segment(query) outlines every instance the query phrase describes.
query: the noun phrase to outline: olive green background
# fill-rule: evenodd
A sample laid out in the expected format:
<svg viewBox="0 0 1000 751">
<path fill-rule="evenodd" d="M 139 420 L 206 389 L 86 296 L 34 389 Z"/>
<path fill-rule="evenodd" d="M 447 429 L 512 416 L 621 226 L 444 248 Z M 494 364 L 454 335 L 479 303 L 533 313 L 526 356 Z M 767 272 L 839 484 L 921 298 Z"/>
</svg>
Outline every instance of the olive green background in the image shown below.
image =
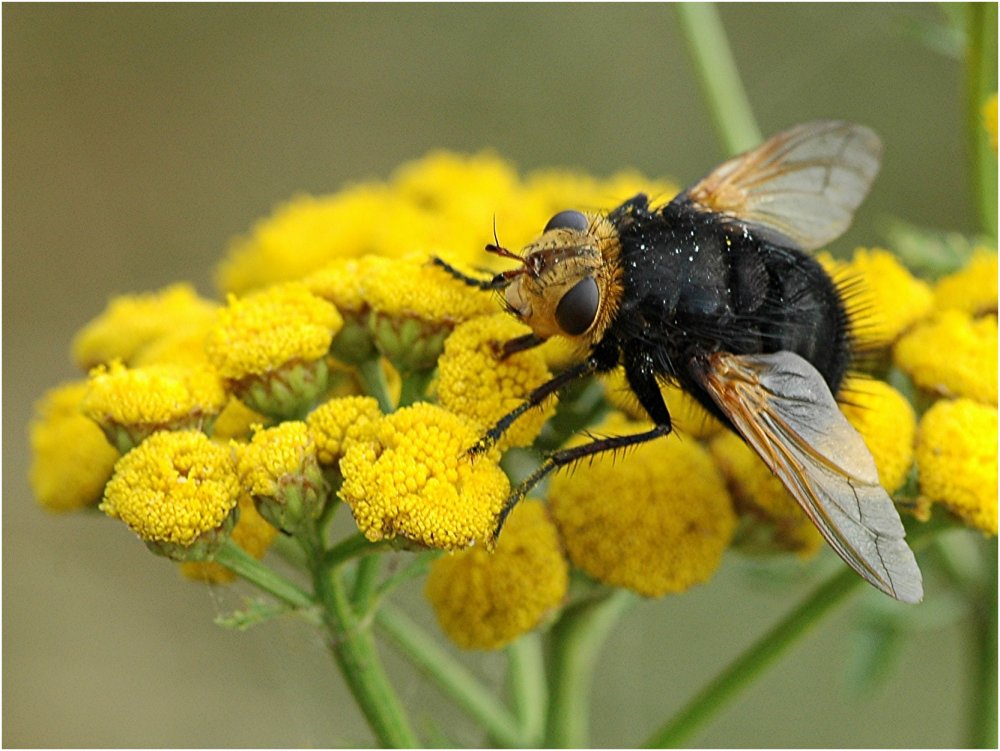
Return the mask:
<svg viewBox="0 0 1000 751">
<path fill-rule="evenodd" d="M 467 151 L 491 147 L 523 168 L 572 164 L 603 175 L 627 165 L 686 184 L 723 159 L 669 5 L 83 6 L 5 4 L 3 8 L 4 451 L 3 496 L 3 745 L 8 746 L 236 746 L 367 745 L 371 739 L 319 639 L 301 623 L 280 620 L 242 634 L 214 627 L 212 617 L 240 605 L 239 589 L 209 589 L 182 580 L 170 564 L 149 554 L 123 526 L 94 515 L 50 516 L 34 506 L 27 485 L 26 425 L 34 398 L 61 380 L 77 376 L 67 357 L 70 337 L 116 293 L 152 289 L 183 278 L 212 294 L 211 270 L 231 239 L 296 191 L 331 192 L 347 180 L 386 176 L 394 166 L 438 146 Z M 871 125 L 885 138 L 884 170 L 843 247 L 877 241 L 879 222 L 888 215 L 965 232 L 972 228 L 962 136 L 961 65 L 921 47 L 904 29 L 915 21 L 936 21 L 938 9 L 926 5 L 726 5 L 720 10 L 761 128 L 766 134 L 818 116 L 853 119 Z M 907 610 L 869 591 L 828 618 L 693 741 L 708 746 L 950 746 L 960 743 L 965 706 L 966 630 L 955 623 L 944 587 L 930 580 L 925 605 Z M 731 553 L 714 581 L 685 595 L 637 604 L 615 632 L 597 667 L 593 741 L 602 746 L 634 745 L 840 563 L 827 551 L 812 563 L 761 567 Z M 912 630 L 887 681 L 861 694 L 849 682 L 862 618 L 901 609 Z M 484 738 L 387 649 L 390 669 L 421 730 L 445 729 L 457 743 L 479 745 Z M 503 662 L 498 656 L 473 653 L 465 661 L 489 682 L 500 682 Z M 403 602 L 434 629 L 416 586 Z"/>
</svg>

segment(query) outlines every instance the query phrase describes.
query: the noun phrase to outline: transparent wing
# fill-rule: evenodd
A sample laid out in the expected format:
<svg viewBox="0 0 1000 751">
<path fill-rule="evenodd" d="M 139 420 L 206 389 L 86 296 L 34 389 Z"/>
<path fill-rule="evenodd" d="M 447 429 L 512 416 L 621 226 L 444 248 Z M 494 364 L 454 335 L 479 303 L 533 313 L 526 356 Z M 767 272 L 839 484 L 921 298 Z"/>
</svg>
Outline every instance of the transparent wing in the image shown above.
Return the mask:
<svg viewBox="0 0 1000 751">
<path fill-rule="evenodd" d="M 915 603 L 922 599 L 922 575 L 906 542 L 904 528 L 888 493 L 880 486 L 874 461 L 861 436 L 843 416 L 820 373 L 801 357 L 788 351 L 771 354 L 739 356 L 721 352 L 710 356 L 708 367 L 699 373 L 700 382 L 734 425 L 786 487 L 836 552 L 862 577 L 885 593 L 904 602 Z"/>
<path fill-rule="evenodd" d="M 867 194 L 880 166 L 881 141 L 868 127 L 841 121 L 815 121 L 794 127 L 773 137 L 757 148 L 726 162 L 675 200 L 689 199 L 701 210 L 724 214 L 789 239 L 804 250 L 814 250 L 835 239 L 847 229 L 855 211 Z"/>
</svg>

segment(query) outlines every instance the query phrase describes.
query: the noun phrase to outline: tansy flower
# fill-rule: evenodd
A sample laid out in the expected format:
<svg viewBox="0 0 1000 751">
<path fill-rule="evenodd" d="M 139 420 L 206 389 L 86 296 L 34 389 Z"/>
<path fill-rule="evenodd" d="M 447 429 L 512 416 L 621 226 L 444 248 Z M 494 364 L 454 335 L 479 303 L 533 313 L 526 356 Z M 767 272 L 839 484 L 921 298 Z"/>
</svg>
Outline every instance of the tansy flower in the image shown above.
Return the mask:
<svg viewBox="0 0 1000 751">
<path fill-rule="evenodd" d="M 513 510 L 492 553 L 478 546 L 435 559 L 427 579 L 425 593 L 433 607 L 442 630 L 458 645 L 467 649 L 499 649 L 538 625 L 564 599 L 568 585 L 568 566 L 562 552 L 557 532 L 542 504 L 536 501 L 525 501 Z"/>
<path fill-rule="evenodd" d="M 439 403 L 447 410 L 466 417 L 484 429 L 519 405 L 532 390 L 551 378 L 542 354 L 535 349 L 520 352 L 501 360 L 497 357 L 497 346 L 530 331 L 507 314 L 498 313 L 491 316 L 479 317 L 458 326 L 445 342 L 443 353 L 438 361 L 438 377 L 436 390 Z M 555 398 L 524 415 L 505 433 L 499 445 L 501 450 L 511 446 L 529 445 L 555 410 Z"/>
<path fill-rule="evenodd" d="M 928 498 L 943 505 L 970 525 L 995 536 L 998 529 L 997 495 L 998 489 L 998 415 L 996 407 L 984 405 L 967 399 L 937 401 L 921 418 L 917 436 L 916 455 L 921 493 Z"/>
<path fill-rule="evenodd" d="M 217 310 L 217 304 L 200 298 L 189 284 L 175 284 L 156 292 L 116 297 L 111 300 L 103 313 L 88 323 L 75 337 L 72 346 L 74 361 L 87 370 L 96 365 L 119 359 L 129 365 L 150 345 L 178 330 L 208 325 Z"/>
<path fill-rule="evenodd" d="M 377 424 L 374 440 L 350 442 L 339 467 L 345 479 L 339 495 L 350 506 L 359 529 L 373 542 L 401 536 L 425 546 L 453 550 L 477 543 L 490 546 L 499 512 L 509 491 L 509 481 L 497 464 L 497 451 L 472 459 L 466 453 L 479 437 L 472 425 L 463 418 L 432 404 L 420 402 L 382 418 Z"/>
<path fill-rule="evenodd" d="M 671 416 L 672 425 L 675 429 L 698 438 L 707 438 L 722 429 L 721 423 L 715 418 L 692 396 L 675 385 L 663 383 L 661 391 Z M 605 387 L 605 397 L 611 405 L 635 420 L 649 420 L 648 416 L 629 386 L 623 368 L 618 368 L 601 377 Z"/>
<path fill-rule="evenodd" d="M 218 375 L 207 365 L 173 365 L 165 364 L 128 368 L 116 361 L 107 366 L 99 366 L 92 371 L 82 406 L 84 412 L 100 426 L 112 444 L 124 453 L 153 433 L 162 430 L 207 430 L 228 399 Z"/>
<path fill-rule="evenodd" d="M 230 297 L 226 308 L 222 310 L 206 341 L 206 350 L 210 360 L 227 381 L 231 390 L 252 409 L 274 417 L 283 418 L 304 414 L 324 391 L 327 384 L 327 368 L 325 357 L 334 336 L 342 326 L 342 319 L 333 305 L 313 295 L 301 284 L 289 283 L 269 288 L 241 299 Z"/>
<path fill-rule="evenodd" d="M 119 455 L 118 451 L 110 445 L 98 425 L 82 413 L 80 406 L 88 386 L 83 381 L 66 383 L 49 391 L 35 404 L 35 416 L 30 425 L 29 434 L 32 457 L 29 472 L 29 480 L 36 499 L 41 506 L 52 511 L 70 511 L 97 505 Z"/>
<path fill-rule="evenodd" d="M 231 533 L 231 540 L 256 559 L 262 558 L 278 533 L 277 529 L 265 520 L 256 509 L 251 496 L 245 494 L 240 497 L 238 505 L 239 513 L 237 522 Z M 192 580 L 221 584 L 229 583 L 235 580 L 236 576 L 229 568 L 212 561 L 185 561 L 180 564 L 182 574 Z"/>
<path fill-rule="evenodd" d="M 749 522 L 738 534 L 737 544 L 741 549 L 751 552 L 791 551 L 804 558 L 814 554 L 823 546 L 822 536 L 779 480 L 756 453 L 738 435 L 727 430 L 714 437 L 709 444 L 711 454 L 727 479 L 736 506 Z"/>
<path fill-rule="evenodd" d="M 379 256 L 366 255 L 359 258 L 344 258 L 335 260 L 302 280 L 303 285 L 315 295 L 332 303 L 344 319 L 344 325 L 333 340 L 331 352 L 337 359 L 350 364 L 356 364 L 367 361 L 377 355 L 369 323 L 370 308 L 366 299 L 364 282 L 370 268 L 388 262 Z"/>
<path fill-rule="evenodd" d="M 916 431 L 916 417 L 912 407 L 905 397 L 885 382 L 872 379 L 850 378 L 841 389 L 841 408 L 850 423 L 862 436 L 875 461 L 881 484 L 890 495 L 898 490 L 906 481 L 913 459 L 913 443 Z"/>
<path fill-rule="evenodd" d="M 264 518 L 277 528 L 292 533 L 301 528 L 304 523 L 319 516 L 328 498 L 328 489 L 318 463 L 316 445 L 305 422 L 288 421 L 271 428 L 258 430 L 249 443 L 241 448 L 238 459 L 238 471 L 243 486 L 252 496 L 258 510 Z"/>
<path fill-rule="evenodd" d="M 350 441 L 370 441 L 375 439 L 375 428 L 383 415 L 375 398 L 363 396 L 348 396 L 329 400 L 312 411 L 307 417 L 306 421 L 310 434 L 315 441 L 318 461 L 323 468 L 331 470 L 339 478 L 339 463 Z"/>
<path fill-rule="evenodd" d="M 122 520 L 154 551 L 178 560 L 204 560 L 210 557 L 229 533 L 236 522 L 238 502 L 241 490 L 230 448 L 211 441 L 203 433 L 195 431 L 157 432 L 120 459 L 108 484 L 100 507 L 108 516 Z"/>
<path fill-rule="evenodd" d="M 940 310 L 947 309 L 955 309 L 963 311 L 971 315 L 996 314 L 998 301 L 998 257 L 996 251 L 978 247 L 965 267 L 940 279 L 934 287 L 935 307 Z"/>
<path fill-rule="evenodd" d="M 571 562 L 595 579 L 651 596 L 683 591 L 712 577 L 731 538 L 736 522 L 724 481 L 708 454 L 695 440 L 674 437 L 641 444 L 616 461 L 610 453 L 602 454 L 552 478 L 548 494 L 551 513 L 561 534 Z M 594 432 L 601 434 L 626 434 L 648 429 L 649 423 L 630 423 L 620 415 L 613 415 Z"/>
<path fill-rule="evenodd" d="M 984 125 L 989 137 L 992 148 L 996 155 L 998 147 L 998 96 L 995 91 L 990 97 L 988 97 L 982 108 L 982 114 Z"/>
<path fill-rule="evenodd" d="M 267 417 L 249 408 L 238 399 L 231 397 L 212 425 L 211 437 L 218 441 L 227 441 L 231 439 L 241 441 L 248 440 L 251 435 L 252 427 L 256 425 L 266 426 L 269 421 Z"/>
<path fill-rule="evenodd" d="M 857 248 L 850 262 L 835 261 L 827 253 L 821 253 L 817 257 L 829 273 L 848 290 L 846 302 L 857 335 L 862 342 L 883 345 L 893 342 L 902 333 L 929 313 L 933 302 L 933 293 L 927 284 L 911 275 L 893 254 L 886 250 L 878 248 L 867 249 Z"/>
<path fill-rule="evenodd" d="M 497 303 L 493 296 L 469 287 L 428 262 L 429 256 L 419 255 L 370 266 L 364 278 L 365 295 L 372 310 L 371 324 L 377 347 L 401 373 L 406 374 L 432 368 L 441 352 L 444 340 L 457 324 L 476 316 L 497 312 Z"/>
<path fill-rule="evenodd" d="M 943 311 L 916 327 L 898 342 L 894 350 L 895 363 L 910 376 L 918 386 L 934 393 L 946 396 L 965 396 L 981 402 L 996 405 L 998 396 L 998 333 L 996 317 L 991 316 L 975 319 L 958 310 Z"/>
</svg>

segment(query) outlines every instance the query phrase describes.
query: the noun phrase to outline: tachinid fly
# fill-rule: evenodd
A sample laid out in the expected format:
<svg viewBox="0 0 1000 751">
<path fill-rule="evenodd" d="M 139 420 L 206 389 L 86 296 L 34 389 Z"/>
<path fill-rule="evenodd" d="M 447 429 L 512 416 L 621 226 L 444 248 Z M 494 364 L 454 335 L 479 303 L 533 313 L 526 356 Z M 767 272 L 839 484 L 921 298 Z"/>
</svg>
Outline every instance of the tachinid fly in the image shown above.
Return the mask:
<svg viewBox="0 0 1000 751">
<path fill-rule="evenodd" d="M 895 507 L 879 481 L 874 462 L 861 436 L 849 424 L 834 400 L 851 360 L 852 330 L 841 292 L 816 260 L 807 254 L 844 233 L 879 169 L 881 146 L 878 137 L 867 127 L 840 121 L 819 121 L 796 126 L 725 164 L 663 206 L 653 206 L 640 194 L 606 214 L 566 210 L 553 216 L 538 239 L 517 254 L 493 244 L 486 249 L 519 262 L 517 267 L 484 281 L 465 276 L 438 258 L 434 261 L 461 280 L 485 290 L 502 290 L 507 309 L 530 327 L 532 333 L 504 343 L 501 356 L 532 347 L 555 335 L 566 337 L 588 348 L 588 358 L 539 387 L 519 406 L 486 432 L 472 452 L 491 446 L 520 415 L 575 379 L 623 366 L 627 382 L 655 426 L 643 433 L 605 438 L 550 454 L 536 471 L 512 492 L 500 522 L 532 486 L 553 469 L 600 452 L 618 449 L 669 434 L 672 422 L 658 384 L 674 381 L 753 447 L 801 506 L 835 551 L 868 582 L 898 600 L 917 603 L 922 597 L 922 578 Z"/>
</svg>

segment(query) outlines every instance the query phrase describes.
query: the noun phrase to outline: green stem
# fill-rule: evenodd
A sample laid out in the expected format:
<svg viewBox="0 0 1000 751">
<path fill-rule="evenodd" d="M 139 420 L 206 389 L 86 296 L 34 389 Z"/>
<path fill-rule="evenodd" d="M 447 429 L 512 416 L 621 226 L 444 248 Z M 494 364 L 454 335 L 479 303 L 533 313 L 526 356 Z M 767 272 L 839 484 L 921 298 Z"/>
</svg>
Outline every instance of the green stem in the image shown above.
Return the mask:
<svg viewBox="0 0 1000 751">
<path fill-rule="evenodd" d="M 401 703 L 390 684 L 379 659 L 371 631 L 360 624 L 352 608 L 338 568 L 331 569 L 315 558 L 314 584 L 319 598 L 324 607 L 324 618 L 329 634 L 328 645 L 352 694 L 366 718 L 379 743 L 384 747 L 397 748 L 414 748 L 419 746 L 419 742 L 410 725 Z"/>
<path fill-rule="evenodd" d="M 397 648 L 449 698 L 484 729 L 496 744 L 507 747 L 523 747 L 527 744 L 514 717 L 491 693 L 448 652 L 399 610 L 385 603 L 375 615 L 376 623 Z"/>
<path fill-rule="evenodd" d="M 967 3 L 966 52 L 966 124 L 971 170 L 973 177 L 973 197 L 981 229 L 996 241 L 997 235 L 997 162 L 988 143 L 982 116 L 982 108 L 988 95 L 996 90 L 995 74 L 997 62 L 996 40 L 997 12 L 995 3 L 974 3 Z"/>
<path fill-rule="evenodd" d="M 550 702 L 548 710 L 545 746 L 551 748 L 580 748 L 588 746 L 589 724 L 589 702 L 592 679 L 599 648 L 622 613 L 636 599 L 628 590 L 617 589 L 606 596 L 576 602 L 565 609 L 550 631 L 552 647 L 549 672 L 550 688 Z"/>
<path fill-rule="evenodd" d="M 395 409 L 395 405 L 391 397 L 379 356 L 365 361 L 358 365 L 358 373 L 363 386 L 366 393 L 376 399 L 382 412 L 387 415 Z"/>
<path fill-rule="evenodd" d="M 247 553 L 231 539 L 227 539 L 216 553 L 213 559 L 253 585 L 295 608 L 308 608 L 315 605 L 313 598 L 307 593 Z"/>
<path fill-rule="evenodd" d="M 707 102 L 717 135 L 727 154 L 734 155 L 758 145 L 762 140 L 743 86 L 716 6 L 711 3 L 684 2 L 676 4 L 675 9 L 702 92 Z"/>
<path fill-rule="evenodd" d="M 390 547 L 389 541 L 373 543 L 360 533 L 356 533 L 340 542 L 325 552 L 323 556 L 323 564 L 328 568 L 334 568 L 352 559 L 368 556 Z"/>
<path fill-rule="evenodd" d="M 416 371 L 402 374 L 402 380 L 399 407 L 404 407 L 412 404 L 425 398 L 426 392 L 435 372 L 434 368 Z"/>
<path fill-rule="evenodd" d="M 544 729 L 548 698 L 545 678 L 543 653 L 540 636 L 536 633 L 528 633 L 507 647 L 509 674 L 508 680 L 514 712 L 520 724 L 525 745 L 536 748 L 541 742 Z"/>
<path fill-rule="evenodd" d="M 364 557 L 358 562 L 356 575 L 351 599 L 359 612 L 363 612 L 369 608 L 371 598 L 377 586 L 383 556 L 370 555 Z"/>
<path fill-rule="evenodd" d="M 821 617 L 862 584 L 863 580 L 852 569 L 844 568 L 822 585 L 806 600 L 741 655 L 703 689 L 675 716 L 655 732 L 644 744 L 646 748 L 669 748 L 690 745 L 691 737 L 712 717 L 811 627 L 817 624 Z"/>
<path fill-rule="evenodd" d="M 967 745 L 971 748 L 997 748 L 998 738 L 998 676 L 997 672 L 998 656 L 997 541 L 995 537 L 983 545 L 987 565 L 982 587 L 973 605 L 974 625 L 973 661 L 971 675 L 971 706 Z"/>
</svg>

